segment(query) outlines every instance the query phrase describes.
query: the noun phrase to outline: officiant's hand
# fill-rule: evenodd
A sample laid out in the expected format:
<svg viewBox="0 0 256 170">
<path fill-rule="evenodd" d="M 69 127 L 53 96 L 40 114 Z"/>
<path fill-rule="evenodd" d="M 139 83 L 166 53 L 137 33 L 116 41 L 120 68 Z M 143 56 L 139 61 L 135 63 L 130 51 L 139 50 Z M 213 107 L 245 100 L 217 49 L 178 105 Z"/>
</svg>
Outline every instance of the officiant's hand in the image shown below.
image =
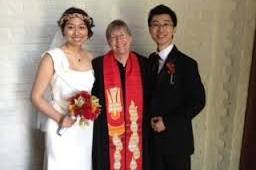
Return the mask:
<svg viewBox="0 0 256 170">
<path fill-rule="evenodd" d="M 163 119 L 161 116 L 155 116 L 157 117 L 152 117 L 151 120 L 151 126 L 154 131 L 159 133 L 165 130 L 166 130 L 166 128 L 164 124 Z"/>
</svg>

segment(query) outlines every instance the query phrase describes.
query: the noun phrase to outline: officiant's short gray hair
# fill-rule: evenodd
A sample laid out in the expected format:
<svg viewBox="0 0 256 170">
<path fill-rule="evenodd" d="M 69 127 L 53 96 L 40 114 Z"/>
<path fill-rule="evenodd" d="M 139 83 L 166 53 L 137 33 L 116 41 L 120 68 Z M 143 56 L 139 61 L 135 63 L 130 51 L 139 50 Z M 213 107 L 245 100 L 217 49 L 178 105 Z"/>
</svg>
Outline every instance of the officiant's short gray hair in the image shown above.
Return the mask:
<svg viewBox="0 0 256 170">
<path fill-rule="evenodd" d="M 123 20 L 117 19 L 118 20 L 113 20 L 108 26 L 106 30 L 106 38 L 108 42 L 109 42 L 109 41 L 111 37 L 111 33 L 115 30 L 122 28 L 124 29 L 126 33 L 130 36 L 132 36 L 131 32 L 128 26 Z"/>
</svg>

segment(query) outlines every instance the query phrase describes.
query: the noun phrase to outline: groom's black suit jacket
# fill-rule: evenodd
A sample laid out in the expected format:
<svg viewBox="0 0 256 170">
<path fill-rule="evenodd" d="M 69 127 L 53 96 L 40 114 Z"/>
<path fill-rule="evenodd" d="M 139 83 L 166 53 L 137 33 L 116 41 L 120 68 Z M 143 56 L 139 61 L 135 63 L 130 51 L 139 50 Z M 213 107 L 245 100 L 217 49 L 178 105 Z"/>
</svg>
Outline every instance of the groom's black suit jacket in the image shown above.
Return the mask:
<svg viewBox="0 0 256 170">
<path fill-rule="evenodd" d="M 153 67 L 152 66 L 152 70 L 155 74 L 154 82 L 154 87 L 152 101 L 150 107 L 150 112 L 152 117 L 158 115 L 162 116 L 165 125 L 167 129 L 165 131 L 158 133 L 152 131 L 153 135 L 152 140 L 152 147 L 165 154 L 176 155 L 191 155 L 194 151 L 194 143 L 193 138 L 192 125 L 191 121 L 203 108 L 205 104 L 205 93 L 203 85 L 198 71 L 197 62 L 191 58 L 182 53 L 174 46 L 170 53 L 169 53 L 164 65 L 159 74 L 157 74 L 157 70 L 154 63 L 156 58 L 154 53 L 151 54 L 149 58 Z M 168 73 L 168 69 L 165 63 L 173 63 L 175 66 L 174 82 L 172 85 L 170 82 L 171 75 Z"/>
</svg>

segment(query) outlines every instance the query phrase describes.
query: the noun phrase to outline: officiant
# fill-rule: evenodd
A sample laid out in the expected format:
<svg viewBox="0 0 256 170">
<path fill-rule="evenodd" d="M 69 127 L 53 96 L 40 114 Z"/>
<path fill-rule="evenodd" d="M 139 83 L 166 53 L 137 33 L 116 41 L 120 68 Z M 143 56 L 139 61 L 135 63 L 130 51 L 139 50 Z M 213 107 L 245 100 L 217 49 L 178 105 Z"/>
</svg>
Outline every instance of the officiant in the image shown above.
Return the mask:
<svg viewBox="0 0 256 170">
<path fill-rule="evenodd" d="M 146 109 L 150 98 L 150 85 L 148 63 L 148 59 L 135 52 L 131 51 L 132 35 L 130 30 L 125 22 L 121 20 L 113 20 L 108 26 L 106 30 L 106 38 L 110 48 L 108 52 L 102 56 L 96 58 L 92 62 L 95 74 L 95 82 L 93 88 L 93 94 L 100 98 L 100 103 L 102 106 L 102 111 L 99 117 L 94 124 L 93 149 L 93 170 L 109 170 L 118 169 L 123 170 L 127 169 L 148 170 L 148 134 L 150 127 L 150 122 L 148 113 Z"/>
</svg>

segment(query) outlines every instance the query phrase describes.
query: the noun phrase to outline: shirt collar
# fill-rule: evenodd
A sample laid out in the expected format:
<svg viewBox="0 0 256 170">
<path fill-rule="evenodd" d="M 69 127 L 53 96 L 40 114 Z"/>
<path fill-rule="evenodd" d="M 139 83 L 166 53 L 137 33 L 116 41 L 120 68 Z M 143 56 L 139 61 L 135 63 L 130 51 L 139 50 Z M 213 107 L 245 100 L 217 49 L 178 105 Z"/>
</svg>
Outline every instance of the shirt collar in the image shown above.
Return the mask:
<svg viewBox="0 0 256 170">
<path fill-rule="evenodd" d="M 163 61 L 165 61 L 168 56 L 168 55 L 173 48 L 174 44 L 172 42 L 168 47 L 159 52 L 158 53 L 158 54 Z"/>
</svg>

